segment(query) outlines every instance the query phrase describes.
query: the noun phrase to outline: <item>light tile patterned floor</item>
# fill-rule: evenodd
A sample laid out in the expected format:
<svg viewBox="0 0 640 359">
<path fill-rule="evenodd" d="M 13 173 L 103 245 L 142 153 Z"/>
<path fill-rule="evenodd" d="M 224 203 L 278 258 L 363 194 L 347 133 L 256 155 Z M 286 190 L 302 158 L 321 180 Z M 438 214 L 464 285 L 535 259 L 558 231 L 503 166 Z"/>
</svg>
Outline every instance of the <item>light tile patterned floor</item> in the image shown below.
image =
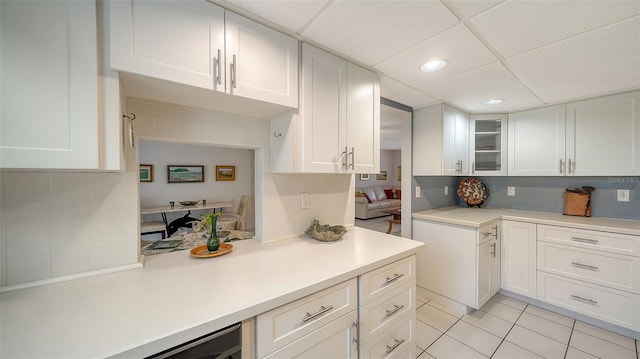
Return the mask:
<svg viewBox="0 0 640 359">
<path fill-rule="evenodd" d="M 619 335 L 502 295 L 497 294 L 479 310 L 463 316 L 456 316 L 435 303 L 425 303 L 418 300 L 417 319 L 417 354 L 420 359 L 473 358 L 489 358 L 502 359 L 525 358 L 546 358 L 585 359 L 594 358 L 617 359 L 640 359 L 640 343 L 636 340 Z"/>
</svg>

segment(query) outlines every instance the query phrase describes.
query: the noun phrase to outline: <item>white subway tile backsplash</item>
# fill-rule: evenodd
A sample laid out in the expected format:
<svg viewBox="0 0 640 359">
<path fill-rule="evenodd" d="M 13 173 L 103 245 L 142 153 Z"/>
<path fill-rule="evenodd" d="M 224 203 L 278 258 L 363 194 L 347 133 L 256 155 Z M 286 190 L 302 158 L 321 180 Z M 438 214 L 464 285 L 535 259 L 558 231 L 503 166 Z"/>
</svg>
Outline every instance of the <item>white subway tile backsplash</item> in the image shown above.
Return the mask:
<svg viewBox="0 0 640 359">
<path fill-rule="evenodd" d="M 62 199 L 52 200 L 51 220 L 53 224 L 60 225 L 71 228 L 87 223 L 90 219 L 90 198 L 80 198 L 78 199 Z"/>
<path fill-rule="evenodd" d="M 90 176 L 90 198 L 96 198 L 111 197 L 116 196 L 121 197 L 123 192 L 122 177 L 122 173 L 92 173 Z"/>
<path fill-rule="evenodd" d="M 151 127 L 155 127 L 156 111 L 156 107 L 152 105 L 141 102 L 129 101 L 127 105 L 127 109 L 129 113 L 134 113 L 136 117 L 134 122 L 134 126 Z"/>
<path fill-rule="evenodd" d="M 89 173 L 77 173 L 55 172 L 51 174 L 52 192 L 51 197 L 54 200 L 69 199 L 80 199 L 89 198 L 90 190 L 90 177 Z"/>
<path fill-rule="evenodd" d="M 31 227 L 35 225 L 49 229 L 51 216 L 50 213 L 50 200 L 46 199 L 41 200 L 10 201 L 4 202 L 5 218 L 5 231 L 16 230 L 26 227 Z"/>
<path fill-rule="evenodd" d="M 27 282 L 46 279 L 51 277 L 51 256 L 40 256 L 38 257 L 32 257 L 20 259 L 10 260 L 7 261 L 7 285 L 12 285 Z"/>
<path fill-rule="evenodd" d="M 90 199 L 90 223 L 112 222 L 120 220 L 122 217 L 120 210 L 122 206 L 123 199 L 119 197 L 111 197 L 95 199 Z"/>
<path fill-rule="evenodd" d="M 125 264 L 123 255 L 124 245 L 119 245 L 108 247 L 94 248 L 90 250 L 90 256 L 91 270 L 96 270 L 110 268 L 120 266 Z"/>
<path fill-rule="evenodd" d="M 91 234 L 90 227 L 86 225 L 81 225 L 71 226 L 59 224 L 54 224 L 51 234 L 53 243 L 52 248 L 54 253 L 72 252 L 82 250 L 88 250 L 90 247 L 90 242 Z"/>
<path fill-rule="evenodd" d="M 47 256 L 51 254 L 51 230 L 47 227 L 41 227 L 31 225 L 33 226 L 26 226 L 20 230 L 6 232 L 6 254 L 7 260 L 19 259 L 37 256 Z"/>
<path fill-rule="evenodd" d="M 90 253 L 88 249 L 83 251 L 76 251 L 59 253 L 55 253 L 52 258 L 52 276 L 62 276 L 86 272 L 90 270 Z"/>
<path fill-rule="evenodd" d="M 1 175 L 3 175 L 3 183 L 5 195 L 5 201 L 28 200 L 38 200 L 50 197 L 50 173 L 34 172 L 6 172 Z"/>
<path fill-rule="evenodd" d="M 122 222 L 118 221 L 108 222 L 92 223 L 88 225 L 88 231 L 90 234 L 89 238 L 90 248 L 97 248 L 106 247 L 123 244 L 123 229 Z"/>
</svg>

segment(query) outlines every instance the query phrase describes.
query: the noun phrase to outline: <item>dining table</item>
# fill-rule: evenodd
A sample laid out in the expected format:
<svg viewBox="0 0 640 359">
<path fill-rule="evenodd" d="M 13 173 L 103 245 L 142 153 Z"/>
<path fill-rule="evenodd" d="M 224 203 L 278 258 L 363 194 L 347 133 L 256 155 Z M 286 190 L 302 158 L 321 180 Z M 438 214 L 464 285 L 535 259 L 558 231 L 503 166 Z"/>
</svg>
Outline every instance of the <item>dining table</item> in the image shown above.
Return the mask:
<svg viewBox="0 0 640 359">
<path fill-rule="evenodd" d="M 198 203 L 194 205 L 186 206 L 180 205 L 177 202 L 174 206 L 169 205 L 148 207 L 143 207 L 139 210 L 141 215 L 150 214 L 161 214 L 165 226 L 168 226 L 167 218 L 166 214 L 176 212 L 182 212 L 186 211 L 188 215 L 192 210 L 213 210 L 214 215 L 218 209 L 219 210 L 222 211 L 223 208 L 233 208 L 233 202 L 207 202 L 206 204 Z"/>
</svg>

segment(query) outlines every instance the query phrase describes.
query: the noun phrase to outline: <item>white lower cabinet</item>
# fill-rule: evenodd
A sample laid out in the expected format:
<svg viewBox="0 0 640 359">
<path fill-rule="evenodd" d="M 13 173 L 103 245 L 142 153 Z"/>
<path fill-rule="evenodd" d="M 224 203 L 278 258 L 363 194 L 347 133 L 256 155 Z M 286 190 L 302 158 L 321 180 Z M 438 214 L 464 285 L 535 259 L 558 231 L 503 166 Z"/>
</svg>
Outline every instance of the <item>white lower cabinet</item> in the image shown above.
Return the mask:
<svg viewBox="0 0 640 359">
<path fill-rule="evenodd" d="M 501 288 L 527 297 L 536 298 L 536 224 L 532 223 L 504 220 L 503 219 L 502 224 L 501 281 Z"/>
<path fill-rule="evenodd" d="M 415 358 L 415 325 L 416 256 L 411 256 L 365 273 L 361 276 L 333 286 L 256 316 L 255 356 L 259 358 L 371 358 Z"/>
<path fill-rule="evenodd" d="M 500 222 L 496 221 L 480 228 L 435 222 L 418 219 L 413 219 L 414 239 L 427 244 L 418 254 L 418 271 L 417 284 L 426 289 L 473 308 L 478 309 L 494 294 L 500 289 Z"/>
<path fill-rule="evenodd" d="M 564 308 L 625 328 L 640 331 L 640 244 L 640 236 L 546 225 L 538 225 L 537 234 L 537 299 Z"/>
</svg>

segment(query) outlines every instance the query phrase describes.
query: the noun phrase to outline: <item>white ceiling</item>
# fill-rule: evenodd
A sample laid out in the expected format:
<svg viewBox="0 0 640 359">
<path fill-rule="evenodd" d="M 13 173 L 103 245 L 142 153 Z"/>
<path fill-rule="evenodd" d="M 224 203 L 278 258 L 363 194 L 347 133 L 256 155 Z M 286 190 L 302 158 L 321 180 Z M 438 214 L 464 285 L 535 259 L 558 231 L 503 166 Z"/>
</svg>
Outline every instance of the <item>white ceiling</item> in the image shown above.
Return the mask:
<svg viewBox="0 0 640 359">
<path fill-rule="evenodd" d="M 211 0 L 262 19 L 300 37 L 381 72 L 381 96 L 417 109 L 440 102 L 447 102 L 471 113 L 508 112 L 640 88 L 640 0 L 507 0 L 277 0 Z M 431 58 L 445 58 L 450 64 L 438 73 L 419 72 L 420 65 Z M 506 100 L 501 104 L 489 107 L 482 103 L 494 97 Z"/>
</svg>

